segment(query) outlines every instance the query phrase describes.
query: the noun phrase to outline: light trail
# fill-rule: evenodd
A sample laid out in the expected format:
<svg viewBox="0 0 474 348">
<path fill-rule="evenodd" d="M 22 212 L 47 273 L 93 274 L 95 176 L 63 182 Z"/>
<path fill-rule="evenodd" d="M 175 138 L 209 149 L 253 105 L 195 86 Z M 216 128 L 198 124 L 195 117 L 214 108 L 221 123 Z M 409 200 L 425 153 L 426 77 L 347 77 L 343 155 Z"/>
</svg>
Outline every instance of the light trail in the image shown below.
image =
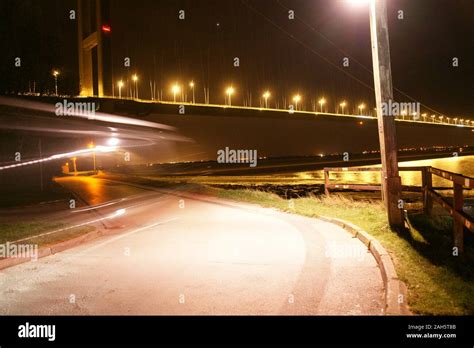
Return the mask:
<svg viewBox="0 0 474 348">
<path fill-rule="evenodd" d="M 49 161 L 54 160 L 66 158 L 73 157 L 80 155 L 89 154 L 97 151 L 105 153 L 108 152 L 112 152 L 116 150 L 116 147 L 110 146 L 97 146 L 91 150 L 90 148 L 65 153 L 57 154 L 47 157 L 40 159 L 33 160 L 27 161 L 21 163 L 3 166 L 0 166 L 0 170 L 4 170 L 9 169 L 40 163 Z"/>
<path fill-rule="evenodd" d="M 111 123 L 128 125 L 167 130 L 173 131 L 177 128 L 168 125 L 127 117 L 104 113 L 96 112 L 86 115 L 79 113 L 73 113 L 72 114 L 64 117 L 75 117 Z M 49 104 L 20 99 L 5 97 L 0 96 L 0 104 L 3 105 L 46 112 L 51 113 L 56 113 L 56 108 L 54 104 Z"/>
</svg>

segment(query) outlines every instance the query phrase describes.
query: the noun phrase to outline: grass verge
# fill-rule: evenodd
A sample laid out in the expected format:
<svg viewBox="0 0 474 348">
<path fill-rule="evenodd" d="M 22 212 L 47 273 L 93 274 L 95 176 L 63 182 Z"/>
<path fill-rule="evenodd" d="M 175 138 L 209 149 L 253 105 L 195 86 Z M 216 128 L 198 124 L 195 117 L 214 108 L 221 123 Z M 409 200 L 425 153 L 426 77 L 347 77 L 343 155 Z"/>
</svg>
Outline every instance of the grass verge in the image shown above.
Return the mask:
<svg viewBox="0 0 474 348">
<path fill-rule="evenodd" d="M 7 192 L 1 195 L 0 196 L 0 208 L 9 208 L 26 206 L 33 205 L 55 201 L 64 200 L 68 200 L 72 196 L 60 186 L 53 182 L 51 182 L 46 186 L 44 191 L 36 190 L 30 190 L 23 192 Z"/>
<path fill-rule="evenodd" d="M 2 244 L 25 238 L 31 238 L 20 243 L 29 244 L 36 244 L 39 246 L 44 246 L 65 241 L 95 230 L 95 227 L 91 226 L 81 226 L 73 228 L 67 228 L 67 224 L 60 222 L 51 223 L 39 222 L 30 222 L 26 223 L 0 223 L 0 244 Z M 46 233 L 53 231 L 59 231 L 57 232 L 41 236 L 37 236 Z"/>
</svg>

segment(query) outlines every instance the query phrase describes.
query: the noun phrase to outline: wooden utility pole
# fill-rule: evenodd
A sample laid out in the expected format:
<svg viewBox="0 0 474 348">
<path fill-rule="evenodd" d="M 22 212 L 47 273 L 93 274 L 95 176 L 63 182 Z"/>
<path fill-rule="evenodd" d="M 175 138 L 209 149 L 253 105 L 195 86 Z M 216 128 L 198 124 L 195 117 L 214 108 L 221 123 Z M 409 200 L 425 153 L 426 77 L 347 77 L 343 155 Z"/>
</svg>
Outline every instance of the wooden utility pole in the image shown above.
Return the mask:
<svg viewBox="0 0 474 348">
<path fill-rule="evenodd" d="M 389 224 L 393 227 L 400 228 L 403 226 L 402 210 L 399 208 L 401 196 L 401 179 L 399 175 L 398 168 L 397 148 L 395 122 L 395 116 L 389 114 L 384 116 L 382 109 L 383 104 L 387 105 L 389 101 L 393 99 L 389 41 L 387 17 L 387 5 L 386 0 L 370 0 L 370 25 L 372 49 L 372 54 L 378 125 L 379 136 L 382 165 L 382 192 L 387 211 Z"/>
</svg>

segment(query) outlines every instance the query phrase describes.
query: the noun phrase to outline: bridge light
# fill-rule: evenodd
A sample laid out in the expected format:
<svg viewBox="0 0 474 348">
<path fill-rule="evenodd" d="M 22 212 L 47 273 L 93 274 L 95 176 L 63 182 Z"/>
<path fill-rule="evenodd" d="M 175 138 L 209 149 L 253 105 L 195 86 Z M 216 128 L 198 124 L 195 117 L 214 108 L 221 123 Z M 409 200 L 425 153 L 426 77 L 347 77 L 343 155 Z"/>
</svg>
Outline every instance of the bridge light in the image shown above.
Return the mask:
<svg viewBox="0 0 474 348">
<path fill-rule="evenodd" d="M 193 80 L 191 80 L 189 84 L 189 86 L 192 90 L 192 101 L 194 105 L 195 102 L 195 94 L 194 87 L 195 85 Z"/>
<path fill-rule="evenodd" d="M 180 92 L 181 88 L 180 87 L 176 82 L 173 86 L 172 84 L 171 90 L 173 94 L 173 101 L 176 102 L 176 94 Z"/>
<path fill-rule="evenodd" d="M 265 108 L 268 108 L 268 99 L 271 95 L 269 91 L 268 90 L 263 93 L 263 97 L 265 101 Z"/>
<path fill-rule="evenodd" d="M 320 104 L 320 111 L 323 112 L 323 106 L 326 102 L 325 98 L 324 97 L 322 98 L 317 102 Z"/>
<path fill-rule="evenodd" d="M 298 104 L 301 100 L 301 96 L 298 94 L 293 97 L 293 101 L 295 102 L 295 109 L 298 110 Z"/>
<path fill-rule="evenodd" d="M 365 104 L 363 103 L 361 103 L 358 107 L 360 113 L 362 116 L 362 112 L 365 108 Z"/>
<path fill-rule="evenodd" d="M 180 92 L 180 88 L 179 85 L 176 84 L 172 86 L 172 92 L 174 93 L 178 93 Z"/>
<path fill-rule="evenodd" d="M 231 99 L 232 93 L 233 95 L 235 91 L 233 87 L 231 86 L 229 86 L 226 90 L 226 94 L 228 97 L 228 101 L 230 106 L 231 104 Z"/>
<path fill-rule="evenodd" d="M 119 98 L 121 98 L 121 90 L 124 84 L 122 80 L 120 80 L 119 82 L 118 80 L 119 94 Z"/>
<path fill-rule="evenodd" d="M 135 86 L 135 97 L 138 98 L 138 89 L 137 84 L 138 78 L 137 74 L 134 74 L 132 77 L 133 82 L 134 80 Z"/>
<path fill-rule="evenodd" d="M 347 104 L 346 101 L 342 101 L 339 105 L 341 108 L 341 113 L 344 114 L 344 109 Z"/>
</svg>

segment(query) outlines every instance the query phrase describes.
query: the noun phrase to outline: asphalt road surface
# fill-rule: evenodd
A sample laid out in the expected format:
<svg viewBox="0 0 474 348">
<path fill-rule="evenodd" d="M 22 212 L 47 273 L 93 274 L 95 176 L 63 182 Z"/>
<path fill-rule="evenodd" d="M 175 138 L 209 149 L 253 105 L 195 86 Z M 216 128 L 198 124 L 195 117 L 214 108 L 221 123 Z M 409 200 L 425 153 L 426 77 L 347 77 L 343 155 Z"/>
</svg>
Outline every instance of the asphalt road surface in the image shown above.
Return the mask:
<svg viewBox="0 0 474 348">
<path fill-rule="evenodd" d="M 383 282 L 376 261 L 363 244 L 340 227 L 315 219 L 298 216 L 252 205 L 185 197 L 152 189 L 148 190 L 94 178 L 73 177 L 61 179 L 63 184 L 73 189 L 81 198 L 92 204 L 104 204 L 96 210 L 103 216 L 114 216 L 105 220 L 106 224 L 113 233 L 51 256 L 0 271 L 0 314 L 57 314 L 78 315 L 111 314 L 193 314 L 320 315 L 324 314 L 371 315 L 382 315 Z"/>
</svg>

